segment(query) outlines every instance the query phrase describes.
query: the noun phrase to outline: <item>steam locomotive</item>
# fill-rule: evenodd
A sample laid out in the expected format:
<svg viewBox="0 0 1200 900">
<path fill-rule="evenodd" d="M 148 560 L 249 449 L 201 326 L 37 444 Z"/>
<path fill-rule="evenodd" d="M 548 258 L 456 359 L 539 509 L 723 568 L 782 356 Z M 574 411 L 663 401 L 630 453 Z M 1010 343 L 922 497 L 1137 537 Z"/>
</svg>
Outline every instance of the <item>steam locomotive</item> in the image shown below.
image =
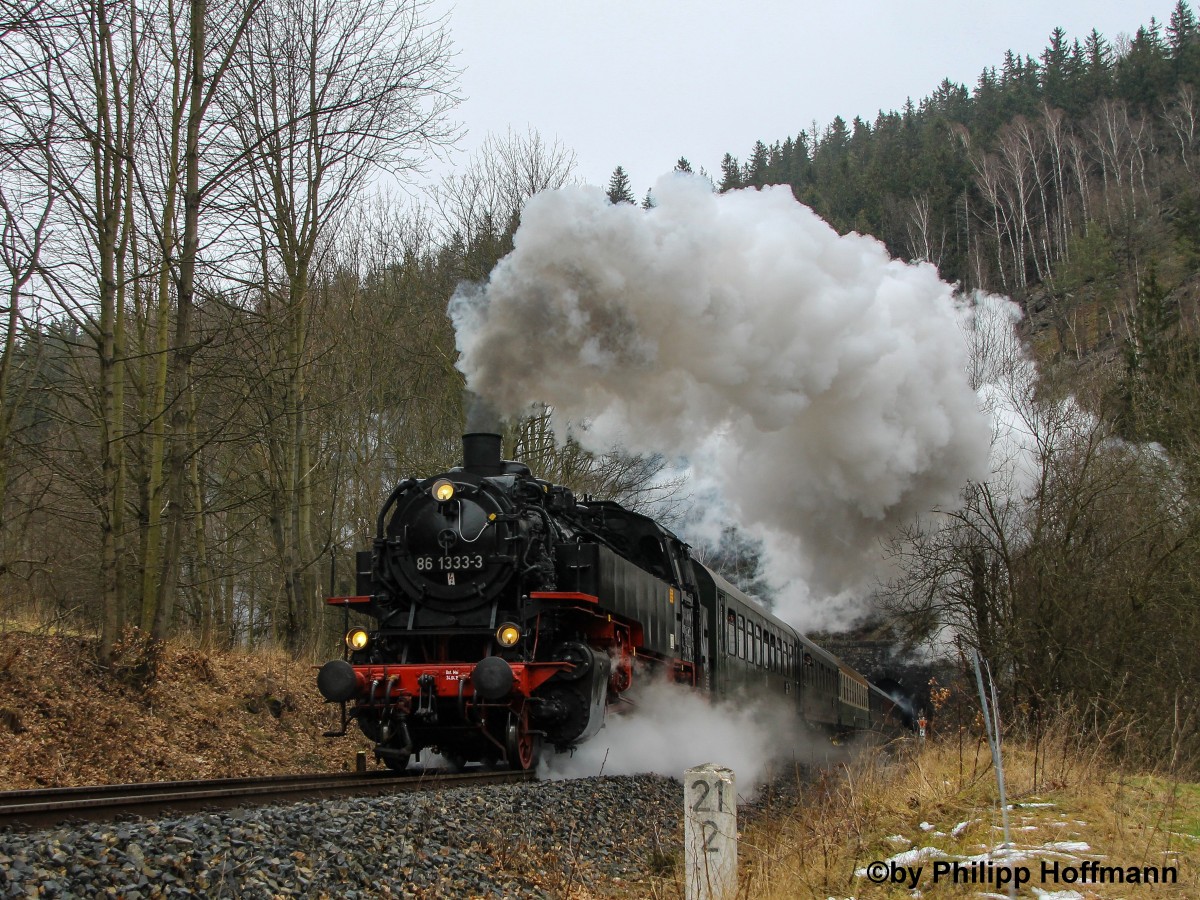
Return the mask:
<svg viewBox="0 0 1200 900">
<path fill-rule="evenodd" d="M 578 500 L 568 488 L 538 479 L 521 463 L 503 460 L 499 434 L 473 433 L 463 436 L 463 464 L 433 477 L 400 481 L 380 509 L 372 548 L 357 553 L 356 594 L 326 600 L 346 613 L 345 655 L 322 665 L 316 682 L 327 701 L 341 704 L 342 735 L 354 719 L 386 766 L 401 770 L 426 747 L 458 766 L 471 760 L 529 770 L 546 747 L 565 752 L 596 734 L 608 709 L 641 679 L 664 678 L 718 696 L 775 694 L 811 724 L 841 730 L 877 728 L 897 715 L 893 700 L 836 657 L 817 646 L 697 560 L 681 540 L 653 520 L 610 501 Z M 350 625 L 350 611 L 367 615 L 370 625 Z"/>
</svg>

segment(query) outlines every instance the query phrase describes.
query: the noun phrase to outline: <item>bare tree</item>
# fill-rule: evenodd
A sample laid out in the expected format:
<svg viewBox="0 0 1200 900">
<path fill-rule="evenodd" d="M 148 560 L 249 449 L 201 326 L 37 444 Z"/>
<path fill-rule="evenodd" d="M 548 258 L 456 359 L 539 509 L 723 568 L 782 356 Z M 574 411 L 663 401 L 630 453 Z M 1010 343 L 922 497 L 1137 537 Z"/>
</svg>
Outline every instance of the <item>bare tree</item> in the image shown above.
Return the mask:
<svg viewBox="0 0 1200 900">
<path fill-rule="evenodd" d="M 1140 738 L 1160 752 L 1174 739 L 1158 722 L 1195 719 L 1195 700 L 1182 697 L 1173 686 L 1193 680 L 1197 664 L 1190 647 L 1200 629 L 1200 619 L 1189 599 L 1196 572 L 1200 515 L 1176 464 L 1157 447 L 1133 445 L 1116 437 L 1111 425 L 1034 376 L 1032 362 L 1019 353 L 977 357 L 975 374 L 997 422 L 991 478 L 965 488 L 962 507 L 923 527 L 914 526 L 893 545 L 901 576 L 888 586 L 882 601 L 914 635 L 976 647 L 988 657 L 1015 705 L 1034 712 L 1065 697 L 1103 698 L 1098 715 L 1138 714 Z M 1017 347 L 1015 339 L 993 331 L 981 346 L 991 348 Z M 1106 389 L 1094 384 L 1094 405 Z M 1195 730 L 1185 736 L 1195 754 Z"/>
<path fill-rule="evenodd" d="M 24 318 L 22 306 L 32 300 L 24 290 L 38 270 L 48 222 L 53 208 L 54 194 L 48 185 L 37 185 L 45 188 L 34 208 L 33 221 L 26 221 L 11 199 L 11 193 L 0 184 L 0 210 L 5 215 L 0 237 L 0 256 L 8 281 L 6 305 L 0 308 L 4 323 L 3 346 L 0 350 L 0 520 L 4 519 L 3 510 L 7 492 L 11 436 L 17 411 L 22 405 L 30 384 L 28 380 L 18 385 L 14 382 L 18 338 Z"/>
<path fill-rule="evenodd" d="M 662 478 L 667 463 L 661 456 L 632 454 L 618 448 L 602 454 L 586 451 L 574 437 L 556 435 L 552 426 L 552 410 L 543 407 L 540 411 L 505 427 L 505 442 L 514 457 L 528 464 L 539 477 L 568 486 L 575 492 L 618 501 L 634 509 L 646 510 L 654 506 L 656 515 L 669 508 L 671 500 L 683 485 L 682 478 Z"/>
<path fill-rule="evenodd" d="M 444 220 L 447 235 L 457 235 L 465 245 L 477 242 L 486 231 L 514 231 L 521 211 L 527 199 L 545 190 L 553 190 L 569 183 L 576 161 L 575 153 L 556 140 L 548 144 L 537 130 L 530 128 L 524 135 L 510 130 L 502 137 L 489 133 L 465 167 L 446 176 L 433 192 L 433 199 Z"/>
<path fill-rule="evenodd" d="M 1192 172 L 1192 162 L 1198 138 L 1198 124 L 1200 124 L 1200 106 L 1198 106 L 1195 87 L 1187 83 L 1182 83 L 1173 103 L 1169 105 L 1164 104 L 1164 118 L 1180 145 L 1180 158 L 1188 172 Z"/>
<path fill-rule="evenodd" d="M 193 359 L 197 350 L 191 331 L 200 256 L 201 210 L 216 191 L 225 189 L 231 171 L 247 161 L 236 153 L 230 162 L 203 178 L 201 150 L 207 131 L 216 141 L 224 130 L 224 123 L 207 122 L 220 88 L 260 6 L 262 0 L 231 0 L 231 6 L 210 12 L 207 0 L 188 0 L 186 40 L 171 47 L 181 47 L 187 61 L 184 68 L 186 88 L 181 99 L 186 110 L 182 148 L 182 215 L 181 242 L 176 263 L 171 269 L 176 302 L 173 345 L 168 375 L 175 401 L 170 412 L 169 435 L 165 465 L 165 535 L 160 578 L 154 609 L 152 635 L 157 640 L 165 639 L 172 626 L 181 547 L 185 525 L 188 459 L 196 443 L 191 414 L 194 407 L 188 399 Z M 143 615 L 147 615 L 147 598 L 143 596 Z"/>
<path fill-rule="evenodd" d="M 1100 166 L 1106 212 L 1110 221 L 1119 222 L 1136 218 L 1139 196 L 1145 193 L 1145 170 L 1152 143 L 1149 127 L 1143 119 L 1130 115 L 1128 108 L 1122 101 L 1104 99 L 1098 104 L 1092 115 L 1085 123 L 1085 128 L 1094 157 Z"/>
<path fill-rule="evenodd" d="M 332 244 L 326 232 L 337 222 L 373 171 L 403 172 L 414 168 L 457 136 L 447 117 L 456 100 L 448 37 L 442 23 L 422 20 L 429 4 L 413 1 L 383 7 L 365 0 L 266 0 L 235 63 L 222 100 L 250 165 L 244 184 L 246 204 L 258 249 L 257 291 L 269 342 L 268 366 L 277 374 L 262 381 L 263 430 L 270 463 L 263 471 L 274 543 L 287 601 L 284 631 L 292 647 L 308 636 L 317 598 L 312 567 L 324 550 L 315 544 L 312 518 L 314 481 L 319 467 L 314 463 L 309 380 L 314 363 L 313 309 L 322 297 L 312 288 L 322 266 L 321 253 Z"/>
<path fill-rule="evenodd" d="M 92 408 L 99 452 L 99 489 L 93 492 L 100 515 L 103 595 L 101 658 L 106 660 L 120 626 L 125 601 L 122 571 L 124 455 L 124 304 L 127 260 L 133 226 L 131 201 L 133 136 L 137 126 L 132 99 L 137 81 L 141 41 L 138 6 L 87 2 L 42 9 L 37 19 L 24 21 L 4 101 L 5 119 L 16 139 L 8 145 L 11 164 L 49 189 L 43 215 L 61 214 L 56 224 L 72 235 L 76 246 L 60 242 L 57 249 L 61 255 L 56 266 L 36 265 L 38 274 L 64 311 L 82 325 L 95 347 L 99 383 Z M 34 227 L 39 257 L 44 256 L 50 219 L 44 218 Z"/>
<path fill-rule="evenodd" d="M 944 226 L 939 229 L 933 219 L 933 212 L 928 193 L 911 197 L 904 207 L 904 227 L 910 259 L 929 262 L 939 267 L 945 248 L 946 234 Z"/>
</svg>

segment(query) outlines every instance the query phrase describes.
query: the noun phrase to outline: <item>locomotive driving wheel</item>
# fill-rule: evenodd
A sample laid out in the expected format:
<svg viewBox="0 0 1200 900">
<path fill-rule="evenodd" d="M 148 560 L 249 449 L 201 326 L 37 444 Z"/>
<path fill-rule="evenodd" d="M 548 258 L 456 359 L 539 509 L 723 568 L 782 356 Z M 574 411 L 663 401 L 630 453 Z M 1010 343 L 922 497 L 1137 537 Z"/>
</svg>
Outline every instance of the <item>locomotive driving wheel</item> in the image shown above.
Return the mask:
<svg viewBox="0 0 1200 900">
<path fill-rule="evenodd" d="M 523 707 L 520 713 L 510 713 L 506 733 L 506 754 L 510 768 L 522 771 L 529 771 L 537 766 L 541 753 L 541 735 L 530 732 L 528 711 L 527 707 Z"/>
</svg>

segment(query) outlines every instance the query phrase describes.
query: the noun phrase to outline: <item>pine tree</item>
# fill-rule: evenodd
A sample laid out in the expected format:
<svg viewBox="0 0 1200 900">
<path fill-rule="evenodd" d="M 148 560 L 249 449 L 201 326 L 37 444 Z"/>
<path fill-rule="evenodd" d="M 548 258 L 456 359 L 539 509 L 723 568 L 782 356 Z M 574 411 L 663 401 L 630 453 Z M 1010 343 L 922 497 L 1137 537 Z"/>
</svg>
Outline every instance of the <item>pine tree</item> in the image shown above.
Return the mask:
<svg viewBox="0 0 1200 900">
<path fill-rule="evenodd" d="M 1116 71 L 1116 83 L 1119 96 L 1145 110 L 1154 110 L 1168 92 L 1173 75 L 1167 47 L 1163 40 L 1160 23 L 1152 16 L 1149 26 L 1139 28 L 1130 44 L 1129 52 L 1121 59 Z"/>
<path fill-rule="evenodd" d="M 1200 82 L 1200 24 L 1185 0 L 1178 0 L 1171 15 L 1167 30 L 1168 41 L 1177 79 L 1186 82 Z"/>
<path fill-rule="evenodd" d="M 606 193 L 609 200 L 612 204 L 625 203 L 635 204 L 635 199 L 631 189 L 630 181 L 622 166 L 618 165 L 611 176 L 608 188 Z"/>
<path fill-rule="evenodd" d="M 810 180 L 811 150 L 809 133 L 802 129 L 798 134 L 793 146 L 789 169 L 785 176 L 788 183 L 790 183 L 797 198 L 801 197 Z"/>
<path fill-rule="evenodd" d="M 1097 100 L 1110 94 L 1112 83 L 1113 49 L 1101 33 L 1094 29 L 1084 41 L 1084 59 L 1083 94 L 1081 101 L 1083 108 L 1088 108 Z"/>
<path fill-rule="evenodd" d="M 1168 22 L 1167 34 L 1172 52 L 1176 54 L 1190 42 L 1196 40 L 1198 33 L 1197 19 L 1185 0 L 1178 0 Z"/>
<path fill-rule="evenodd" d="M 1050 35 L 1050 42 L 1043 52 L 1041 58 L 1041 85 L 1044 97 L 1053 107 L 1064 108 L 1069 105 L 1068 97 L 1069 87 L 1067 80 L 1067 72 L 1069 57 L 1069 49 L 1066 33 L 1061 27 L 1055 27 Z"/>
<path fill-rule="evenodd" d="M 685 157 L 681 156 L 674 166 L 674 171 L 691 174 L 693 171 L 691 164 Z"/>
<path fill-rule="evenodd" d="M 746 166 L 744 184 L 762 187 L 766 182 L 767 172 L 769 164 L 769 150 L 763 141 L 759 140 L 755 143 L 751 157 Z"/>
<path fill-rule="evenodd" d="M 721 193 L 742 187 L 743 185 L 741 169 L 737 159 L 727 152 L 723 158 L 721 166 L 722 177 L 718 189 Z"/>
<path fill-rule="evenodd" d="M 647 210 L 654 208 L 657 204 L 657 203 L 652 194 L 652 189 L 648 189 L 641 203 L 642 209 Z"/>
</svg>

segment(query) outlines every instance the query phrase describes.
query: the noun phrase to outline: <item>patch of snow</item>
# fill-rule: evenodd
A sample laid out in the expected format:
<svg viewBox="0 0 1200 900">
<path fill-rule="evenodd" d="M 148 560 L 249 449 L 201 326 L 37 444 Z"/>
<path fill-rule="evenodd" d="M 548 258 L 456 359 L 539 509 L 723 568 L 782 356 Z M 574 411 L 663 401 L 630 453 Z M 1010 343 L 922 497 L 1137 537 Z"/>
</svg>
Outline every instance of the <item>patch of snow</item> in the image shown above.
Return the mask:
<svg viewBox="0 0 1200 900">
<path fill-rule="evenodd" d="M 930 846 L 907 851 L 897 854 L 883 862 L 887 864 L 893 864 L 899 866 L 911 865 L 925 859 L 948 857 L 946 853 L 938 848 Z M 868 869 L 864 867 L 855 871 L 856 877 L 865 877 Z"/>
<path fill-rule="evenodd" d="M 1071 853 L 1088 851 L 1092 849 L 1088 843 L 1081 841 L 1062 841 L 1047 843 L 1044 847 L 1045 849 Z"/>
</svg>

